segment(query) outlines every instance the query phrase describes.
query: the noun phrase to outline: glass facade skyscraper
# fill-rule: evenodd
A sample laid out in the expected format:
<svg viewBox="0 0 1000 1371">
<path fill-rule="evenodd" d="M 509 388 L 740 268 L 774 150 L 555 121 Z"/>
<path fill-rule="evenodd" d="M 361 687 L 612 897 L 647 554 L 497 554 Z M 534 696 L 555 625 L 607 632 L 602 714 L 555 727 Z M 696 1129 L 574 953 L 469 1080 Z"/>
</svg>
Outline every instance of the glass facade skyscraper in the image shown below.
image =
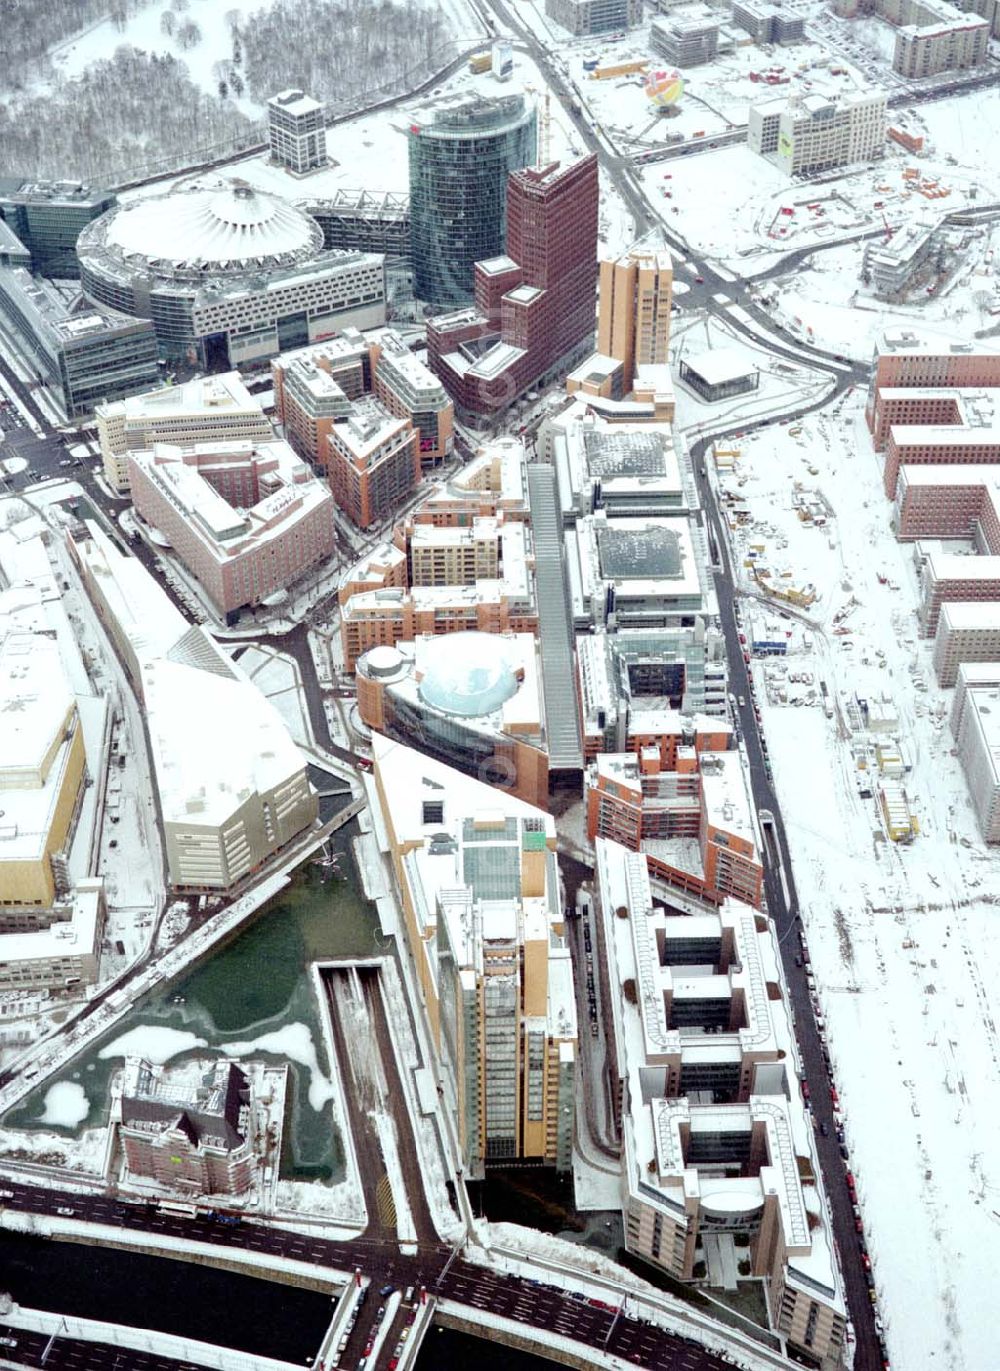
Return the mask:
<svg viewBox="0 0 1000 1371">
<path fill-rule="evenodd" d="M 521 95 L 497 98 L 461 97 L 432 103 L 415 112 L 408 127 L 411 233 L 411 254 L 414 272 L 414 292 L 417 298 L 438 308 L 460 305 L 472 300 L 474 262 L 503 254 L 506 237 L 507 187 L 509 173 L 534 163 L 537 155 L 537 112 Z"/>
</svg>

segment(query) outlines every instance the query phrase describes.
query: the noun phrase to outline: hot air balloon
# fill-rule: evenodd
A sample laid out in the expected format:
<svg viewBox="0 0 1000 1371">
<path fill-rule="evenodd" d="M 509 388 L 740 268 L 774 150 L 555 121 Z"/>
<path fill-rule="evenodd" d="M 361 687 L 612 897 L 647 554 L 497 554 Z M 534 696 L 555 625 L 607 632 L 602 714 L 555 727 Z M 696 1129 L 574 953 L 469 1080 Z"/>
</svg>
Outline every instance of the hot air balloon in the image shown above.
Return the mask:
<svg viewBox="0 0 1000 1371">
<path fill-rule="evenodd" d="M 683 78 L 677 69 L 671 70 L 652 70 L 647 73 L 644 82 L 644 88 L 647 98 L 659 108 L 666 108 L 677 103 L 683 92 Z"/>
</svg>

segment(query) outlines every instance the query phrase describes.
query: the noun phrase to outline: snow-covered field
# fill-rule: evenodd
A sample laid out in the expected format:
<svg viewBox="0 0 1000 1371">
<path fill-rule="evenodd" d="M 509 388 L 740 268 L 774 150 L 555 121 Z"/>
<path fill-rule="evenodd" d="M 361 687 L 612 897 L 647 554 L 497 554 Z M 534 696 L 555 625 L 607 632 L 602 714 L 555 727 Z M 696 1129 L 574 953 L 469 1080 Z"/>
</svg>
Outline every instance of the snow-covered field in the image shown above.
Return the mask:
<svg viewBox="0 0 1000 1371">
<path fill-rule="evenodd" d="M 856 391 L 832 410 L 743 440 L 734 484 L 757 521 L 737 534 L 735 565 L 751 543 L 765 544 L 770 562 L 806 570 L 821 594 L 807 614 L 816 625 L 809 656 L 789 659 L 788 670 L 807 669 L 838 704 L 832 720 L 821 709 L 767 703 L 763 662 L 754 663 L 757 691 L 791 850 L 800 904 L 828 1032 L 879 1298 L 894 1365 L 909 1368 L 947 1367 L 951 1371 L 989 1371 L 997 1365 L 993 1319 L 992 1256 L 1000 1215 L 1000 1157 L 995 1146 L 995 1122 L 1000 1113 L 1000 947 L 994 935 L 1000 889 L 1000 859 L 981 844 L 946 721 L 951 692 L 938 690 L 930 668 L 930 644 L 916 635 L 917 581 L 910 548 L 895 543 L 863 415 L 863 395 Z M 904 784 L 920 830 L 911 847 L 887 841 L 874 799 L 862 799 L 858 781 L 876 771 L 869 738 L 848 735 L 848 698 L 876 699 L 889 694 L 899 716 L 898 736 L 913 762 Z M 802 524 L 792 502 L 795 481 L 821 492 L 832 512 L 824 528 Z M 847 608 L 846 634 L 836 635 L 834 618 Z"/>
</svg>

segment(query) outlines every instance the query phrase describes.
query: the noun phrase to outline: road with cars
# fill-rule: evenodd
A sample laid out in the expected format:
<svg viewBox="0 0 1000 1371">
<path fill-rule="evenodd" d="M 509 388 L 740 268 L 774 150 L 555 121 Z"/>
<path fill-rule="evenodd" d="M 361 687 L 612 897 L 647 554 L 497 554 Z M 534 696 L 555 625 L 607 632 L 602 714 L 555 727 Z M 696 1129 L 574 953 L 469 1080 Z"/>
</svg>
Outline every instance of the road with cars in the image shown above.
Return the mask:
<svg viewBox="0 0 1000 1371">
<path fill-rule="evenodd" d="M 314 1279 L 328 1273 L 332 1285 L 356 1270 L 371 1282 L 370 1300 L 386 1304 L 390 1293 L 410 1286 L 467 1308 L 472 1319 L 478 1310 L 507 1318 L 527 1329 L 558 1332 L 599 1354 L 611 1353 L 651 1371 L 726 1371 L 739 1363 L 710 1351 L 695 1339 L 657 1327 L 607 1302 L 575 1295 L 544 1281 L 508 1275 L 463 1257 L 438 1240 L 419 1240 L 413 1253 L 403 1253 L 396 1243 L 363 1237 L 350 1241 L 334 1241 L 253 1221 L 226 1223 L 200 1215 L 194 1218 L 162 1212 L 152 1204 L 129 1202 L 108 1195 L 86 1195 L 4 1180 L 0 1206 L 20 1214 L 40 1214 L 173 1239 L 172 1259 L 184 1258 L 184 1241 L 208 1245 L 220 1252 L 240 1250 L 301 1263 L 304 1275 Z M 401 1326 L 394 1319 L 384 1343 L 386 1365 L 392 1357 Z M 361 1356 L 376 1323 L 359 1318 Z M 118 1370 L 153 1371 L 129 1360 L 134 1355 L 123 1351 Z M 96 1361 L 92 1371 L 103 1371 L 107 1363 Z M 166 1358 L 162 1371 L 174 1371 Z M 355 1368 L 345 1354 L 343 1365 Z"/>
</svg>

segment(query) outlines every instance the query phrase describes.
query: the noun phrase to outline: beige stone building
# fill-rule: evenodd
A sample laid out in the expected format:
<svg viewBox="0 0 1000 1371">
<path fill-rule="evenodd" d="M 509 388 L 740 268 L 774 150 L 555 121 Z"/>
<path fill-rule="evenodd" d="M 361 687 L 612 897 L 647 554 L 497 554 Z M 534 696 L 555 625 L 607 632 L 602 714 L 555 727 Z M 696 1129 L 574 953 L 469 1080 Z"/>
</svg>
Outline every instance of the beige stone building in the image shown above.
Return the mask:
<svg viewBox="0 0 1000 1371">
<path fill-rule="evenodd" d="M 600 262 L 599 279 L 598 354 L 623 362 L 624 387 L 630 391 L 639 366 L 666 365 L 669 360 L 670 321 L 673 287 L 673 266 L 670 254 L 665 248 L 654 252 L 632 251 L 617 259 L 604 259 Z"/>
<path fill-rule="evenodd" d="M 128 452 L 147 451 L 157 442 L 180 444 L 234 440 L 272 441 L 274 432 L 258 401 L 251 396 L 236 372 L 196 379 L 179 386 L 166 387 L 119 401 L 97 406 L 95 413 L 105 479 L 118 494 L 129 491 Z"/>
</svg>

